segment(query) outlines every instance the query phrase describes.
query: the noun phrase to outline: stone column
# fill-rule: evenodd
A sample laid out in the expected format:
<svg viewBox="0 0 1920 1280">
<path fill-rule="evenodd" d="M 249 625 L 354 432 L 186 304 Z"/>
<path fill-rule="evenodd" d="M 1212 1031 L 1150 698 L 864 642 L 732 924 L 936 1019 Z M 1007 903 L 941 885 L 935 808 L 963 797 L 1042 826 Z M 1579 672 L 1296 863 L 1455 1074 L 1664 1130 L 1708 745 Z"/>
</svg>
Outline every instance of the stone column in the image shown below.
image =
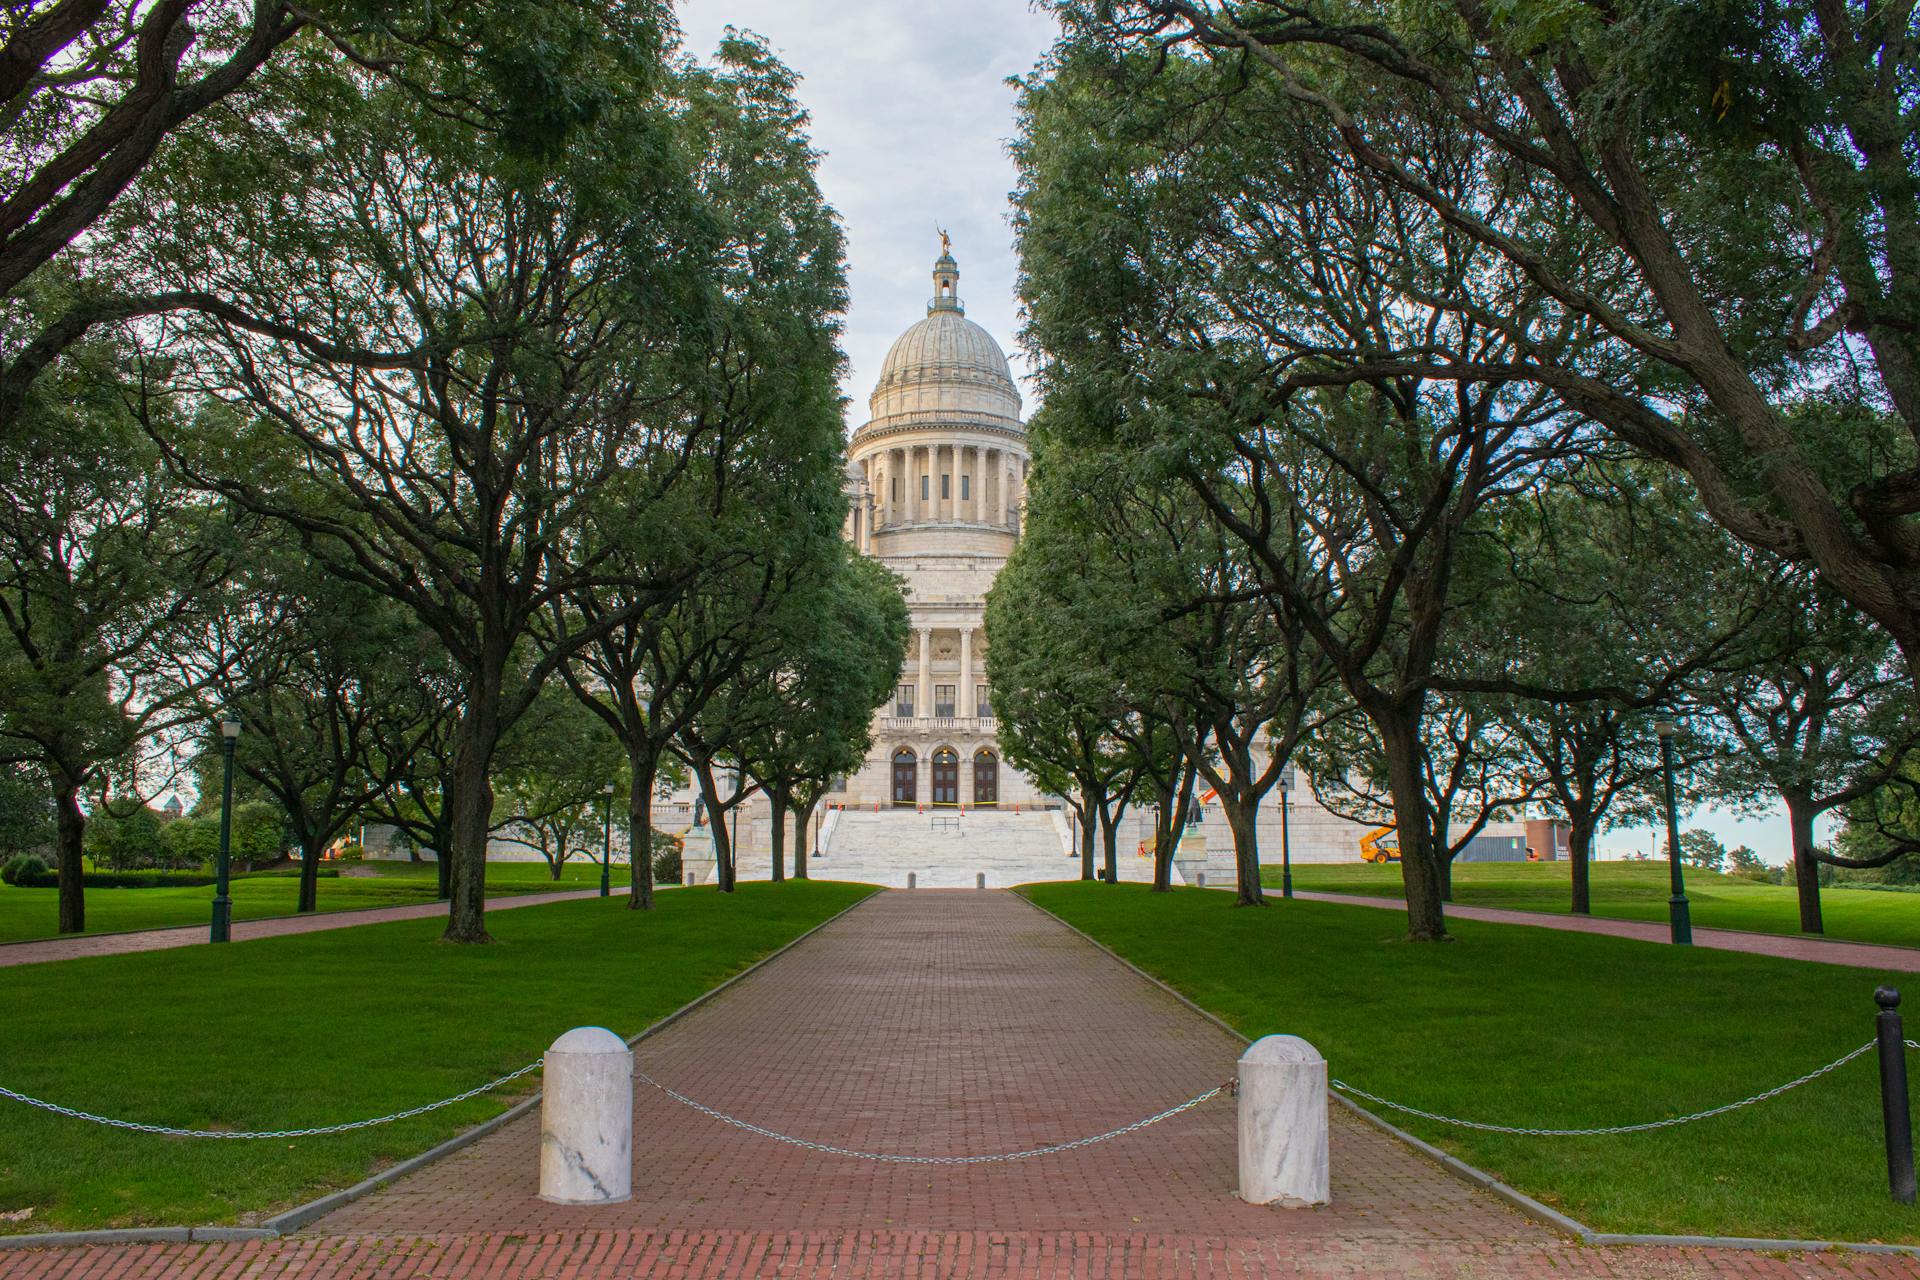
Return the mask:
<svg viewBox="0 0 1920 1280">
<path fill-rule="evenodd" d="M 1004 526 L 1005 522 L 1004 507 L 1005 488 L 1003 475 L 1005 450 L 994 449 L 990 451 L 986 470 L 993 478 L 994 492 L 993 501 L 989 510 L 996 524 Z"/>
<path fill-rule="evenodd" d="M 957 703 L 956 711 L 959 716 L 970 717 L 974 715 L 972 663 L 972 630 L 970 625 L 961 627 L 959 634 L 960 673 L 956 694 Z"/>
<path fill-rule="evenodd" d="M 969 495 L 966 516 L 969 521 L 978 523 L 983 506 L 981 491 L 980 475 L 983 450 L 979 445 L 968 446 L 966 452 L 970 462 L 965 472 L 969 478 Z"/>
<path fill-rule="evenodd" d="M 1250 1045 L 1238 1062 L 1238 1151 L 1239 1195 L 1250 1203 L 1302 1207 L 1326 1204 L 1329 1198 L 1328 1111 L 1328 1064 L 1310 1043 L 1292 1035 L 1269 1035 Z"/>
<path fill-rule="evenodd" d="M 921 719 L 930 718 L 932 713 L 932 682 L 931 678 L 932 632 L 931 627 L 921 627 L 919 633 L 919 654 L 916 716 Z"/>
</svg>

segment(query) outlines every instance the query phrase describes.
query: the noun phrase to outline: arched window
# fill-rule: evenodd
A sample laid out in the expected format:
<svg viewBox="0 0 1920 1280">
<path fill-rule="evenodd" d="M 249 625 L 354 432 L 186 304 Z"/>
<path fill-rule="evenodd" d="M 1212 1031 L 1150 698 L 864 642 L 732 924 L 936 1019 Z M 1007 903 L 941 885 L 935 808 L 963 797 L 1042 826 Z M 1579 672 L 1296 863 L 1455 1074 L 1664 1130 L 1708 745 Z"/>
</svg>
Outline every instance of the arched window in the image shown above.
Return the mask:
<svg viewBox="0 0 1920 1280">
<path fill-rule="evenodd" d="M 934 752 L 932 760 L 932 783 L 931 800 L 934 805 L 959 805 L 959 781 L 958 754 L 950 747 L 941 747 Z"/>
<path fill-rule="evenodd" d="M 895 752 L 892 758 L 892 803 L 897 806 L 914 806 L 917 801 L 917 757 L 911 748 L 903 747 Z"/>
<path fill-rule="evenodd" d="M 997 806 L 998 761 L 992 749 L 983 747 L 975 753 L 973 760 L 973 803 L 977 806 Z"/>
</svg>

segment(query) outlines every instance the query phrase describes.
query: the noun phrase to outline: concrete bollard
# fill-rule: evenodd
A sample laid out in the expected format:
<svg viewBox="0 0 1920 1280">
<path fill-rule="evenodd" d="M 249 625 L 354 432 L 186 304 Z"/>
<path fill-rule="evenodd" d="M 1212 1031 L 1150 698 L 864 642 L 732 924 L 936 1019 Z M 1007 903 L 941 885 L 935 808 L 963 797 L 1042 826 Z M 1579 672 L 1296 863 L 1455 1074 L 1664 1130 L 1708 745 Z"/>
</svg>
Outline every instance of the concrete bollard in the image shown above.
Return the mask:
<svg viewBox="0 0 1920 1280">
<path fill-rule="evenodd" d="M 1205 888 L 1205 871 L 1196 873 L 1196 887 Z"/>
<path fill-rule="evenodd" d="M 555 1204 L 608 1204 L 628 1201 L 631 1192 L 632 1142 L 633 1054 L 621 1038 L 601 1027 L 583 1027 L 568 1031 L 557 1039 L 545 1054 L 541 1127 L 540 1198 Z"/>
<path fill-rule="evenodd" d="M 979 872 L 976 877 L 976 888 L 982 890 L 986 887 L 986 876 L 984 872 Z"/>
<path fill-rule="evenodd" d="M 686 886 L 691 887 L 697 886 L 698 882 L 698 878 L 695 873 L 689 872 L 686 875 Z"/>
<path fill-rule="evenodd" d="M 907 879 L 907 888 L 911 890 L 917 888 L 917 874 L 909 871 Z"/>
<path fill-rule="evenodd" d="M 1238 1169 L 1240 1197 L 1250 1203 L 1302 1207 L 1324 1205 L 1329 1200 L 1328 1071 L 1326 1060 L 1313 1046 L 1295 1035 L 1269 1035 L 1258 1040 L 1245 1051 L 1238 1063 Z"/>
</svg>

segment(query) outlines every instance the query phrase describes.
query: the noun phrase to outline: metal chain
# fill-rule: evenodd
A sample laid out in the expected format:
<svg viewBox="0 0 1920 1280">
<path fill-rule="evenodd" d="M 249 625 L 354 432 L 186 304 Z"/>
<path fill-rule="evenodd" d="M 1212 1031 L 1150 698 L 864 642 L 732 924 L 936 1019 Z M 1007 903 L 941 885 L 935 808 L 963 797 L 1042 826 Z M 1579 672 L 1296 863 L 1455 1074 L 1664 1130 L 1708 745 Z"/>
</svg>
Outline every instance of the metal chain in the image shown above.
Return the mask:
<svg viewBox="0 0 1920 1280">
<path fill-rule="evenodd" d="M 1332 1087 L 1381 1106 L 1443 1124 L 1483 1131 L 1529 1136 L 1599 1136 L 1643 1132 L 1673 1127 L 1717 1116 L 1770 1099 L 1825 1075 L 1873 1049 L 1877 1042 L 1870 1041 L 1829 1063 L 1792 1080 L 1746 1098 L 1692 1114 L 1636 1124 L 1591 1128 L 1556 1129 L 1490 1124 L 1437 1114 L 1397 1103 L 1357 1088 L 1337 1079 L 1330 1081 Z M 1909 1047 L 1920 1048 L 1920 1044 L 1908 1041 Z"/>
<path fill-rule="evenodd" d="M 1184 1112 L 1234 1088 L 1232 1079 L 1153 1115 L 1098 1135 L 1014 1152 L 967 1156 L 929 1156 L 860 1151 L 785 1134 L 722 1112 L 670 1088 L 636 1069 L 635 1077 L 679 1103 L 730 1126 L 795 1147 L 833 1155 L 885 1163 L 951 1166 L 1017 1161 L 1086 1147 L 1139 1130 Z"/>
<path fill-rule="evenodd" d="M 328 1135 L 381 1125 L 432 1112 L 479 1096 L 532 1072 L 542 1064 L 540 1059 L 480 1086 L 445 1099 L 384 1116 L 332 1125 L 297 1129 L 265 1131 L 233 1131 L 188 1129 L 121 1120 L 71 1108 L 27 1095 L 0 1086 L 0 1096 L 60 1115 L 118 1129 L 176 1137 L 218 1139 L 280 1139 Z"/>
</svg>

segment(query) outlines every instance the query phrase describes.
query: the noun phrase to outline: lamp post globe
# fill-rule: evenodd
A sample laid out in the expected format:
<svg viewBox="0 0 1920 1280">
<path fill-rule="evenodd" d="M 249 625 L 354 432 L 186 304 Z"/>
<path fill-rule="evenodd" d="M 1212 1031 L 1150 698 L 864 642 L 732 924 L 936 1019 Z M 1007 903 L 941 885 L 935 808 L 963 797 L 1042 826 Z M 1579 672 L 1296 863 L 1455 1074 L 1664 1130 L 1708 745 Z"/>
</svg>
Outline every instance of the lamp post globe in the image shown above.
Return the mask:
<svg viewBox="0 0 1920 1280">
<path fill-rule="evenodd" d="M 219 722 L 223 760 L 221 813 L 216 868 L 216 893 L 213 901 L 210 940 L 216 943 L 229 942 L 231 926 L 230 868 L 233 771 L 235 750 L 242 726 L 238 718 L 231 713 L 224 713 Z"/>
<path fill-rule="evenodd" d="M 612 782 L 608 782 L 603 789 L 603 794 L 605 817 L 605 828 L 603 844 L 602 874 L 600 884 L 600 896 L 604 898 L 610 896 L 611 821 L 616 788 Z"/>
<path fill-rule="evenodd" d="M 1670 941 L 1677 945 L 1691 944 L 1690 909 L 1685 892 L 1678 833 L 1674 775 L 1673 740 L 1679 731 L 1679 723 L 1670 719 L 1658 719 L 1653 724 L 1660 741 L 1664 784 L 1665 816 L 1668 838 L 1670 877 Z"/>
</svg>

